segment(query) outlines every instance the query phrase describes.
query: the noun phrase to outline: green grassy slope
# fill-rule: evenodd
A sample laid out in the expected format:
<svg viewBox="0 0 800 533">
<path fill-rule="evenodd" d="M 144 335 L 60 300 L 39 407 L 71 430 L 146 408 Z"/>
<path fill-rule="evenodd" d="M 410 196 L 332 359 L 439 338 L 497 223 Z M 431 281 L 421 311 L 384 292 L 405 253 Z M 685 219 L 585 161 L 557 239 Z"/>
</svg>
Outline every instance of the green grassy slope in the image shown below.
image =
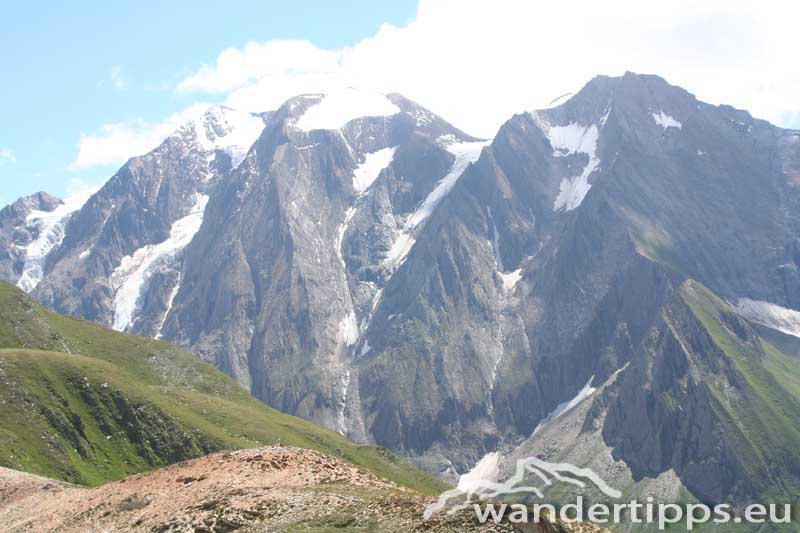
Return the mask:
<svg viewBox="0 0 800 533">
<path fill-rule="evenodd" d="M 258 402 L 227 376 L 183 350 L 164 342 L 123 334 L 86 322 L 53 313 L 36 304 L 14 286 L 0 282 L 0 465 L 86 485 L 96 485 L 128 475 L 219 450 L 281 444 L 312 449 L 337 456 L 402 485 L 432 494 L 447 488 L 440 481 L 414 469 L 384 449 L 353 444 L 336 433 L 274 410 Z"/>
<path fill-rule="evenodd" d="M 759 492 L 768 498 L 800 493 L 797 474 L 800 470 L 800 400 L 800 360 L 785 354 L 760 336 L 736 331 L 725 318 L 732 313 L 727 304 L 700 284 L 692 282 L 684 287 L 683 296 L 716 344 L 727 356 L 730 366 L 725 375 L 708 375 L 707 383 L 715 401 L 713 407 L 724 425 L 726 437 L 733 442 L 739 458 L 748 472 L 750 479 L 762 483 Z"/>
</svg>

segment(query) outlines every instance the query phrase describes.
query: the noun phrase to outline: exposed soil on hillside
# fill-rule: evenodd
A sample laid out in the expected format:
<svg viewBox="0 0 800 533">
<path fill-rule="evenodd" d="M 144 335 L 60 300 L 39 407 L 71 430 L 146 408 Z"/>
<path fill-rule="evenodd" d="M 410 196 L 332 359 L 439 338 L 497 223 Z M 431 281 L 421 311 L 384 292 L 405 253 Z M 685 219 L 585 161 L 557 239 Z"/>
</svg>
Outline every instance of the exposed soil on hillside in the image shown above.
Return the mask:
<svg viewBox="0 0 800 533">
<path fill-rule="evenodd" d="M 389 532 L 422 531 L 512 531 L 511 526 L 481 526 L 467 513 L 423 522 L 422 513 L 429 500 L 411 491 L 381 480 L 370 473 L 323 454 L 294 448 L 274 447 L 215 454 L 175 465 L 157 471 L 139 474 L 91 490 L 7 469 L 0 469 L 0 528 L 4 531 L 48 531 L 71 532 L 102 531 L 200 532 L 363 531 Z"/>
<path fill-rule="evenodd" d="M 92 489 L 80 487 L 0 467 L 0 531 L 52 532 L 123 531 L 220 533 L 231 532 L 431 532 L 497 532 L 516 531 L 510 524 L 480 525 L 470 510 L 452 516 L 442 515 L 425 522 L 422 517 L 425 506 L 433 500 L 380 479 L 368 472 L 326 455 L 296 448 L 272 447 L 215 454 L 170 466 L 160 470 L 139 474 Z M 525 530 L 557 533 L 565 528 L 548 526 Z M 569 531 L 596 531 L 586 525 Z"/>
</svg>

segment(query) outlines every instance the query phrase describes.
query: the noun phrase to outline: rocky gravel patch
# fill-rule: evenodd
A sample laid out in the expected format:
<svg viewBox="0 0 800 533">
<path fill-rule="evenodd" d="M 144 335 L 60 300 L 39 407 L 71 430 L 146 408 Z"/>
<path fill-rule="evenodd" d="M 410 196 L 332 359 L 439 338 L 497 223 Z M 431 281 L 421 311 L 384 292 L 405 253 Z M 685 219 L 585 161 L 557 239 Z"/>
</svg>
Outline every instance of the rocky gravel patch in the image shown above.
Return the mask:
<svg viewBox="0 0 800 533">
<path fill-rule="evenodd" d="M 508 532 L 516 530 L 509 524 L 480 525 L 471 512 L 437 516 L 427 521 L 422 519 L 424 508 L 433 500 L 379 478 L 366 471 L 321 453 L 288 447 L 272 447 L 214 454 L 147 473 L 138 474 L 91 490 L 7 469 L 0 469 L 0 523 L 4 531 L 83 533 L 87 531 L 172 533 L 339 532 Z M 530 531 L 567 531 L 558 527 Z"/>
</svg>

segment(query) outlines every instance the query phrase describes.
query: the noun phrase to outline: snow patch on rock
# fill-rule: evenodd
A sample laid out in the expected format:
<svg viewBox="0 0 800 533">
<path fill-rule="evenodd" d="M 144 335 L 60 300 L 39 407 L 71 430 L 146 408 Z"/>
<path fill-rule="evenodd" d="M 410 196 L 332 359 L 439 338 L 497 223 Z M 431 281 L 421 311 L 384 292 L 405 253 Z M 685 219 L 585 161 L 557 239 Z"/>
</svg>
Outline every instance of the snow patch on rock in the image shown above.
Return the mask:
<svg viewBox="0 0 800 533">
<path fill-rule="evenodd" d="M 416 231 L 430 216 L 443 198 L 447 196 L 467 167 L 478 159 L 484 147 L 492 141 L 479 141 L 477 142 L 468 142 L 452 143 L 445 146 L 448 151 L 455 155 L 455 160 L 448 174 L 442 178 L 415 211 L 407 219 L 403 229 L 395 240 L 383 263 L 393 268 L 402 264 L 416 241 L 414 235 Z"/>
<path fill-rule="evenodd" d="M 359 330 L 355 313 L 350 311 L 339 323 L 339 332 L 338 337 L 339 341 L 344 343 L 348 347 L 356 344 L 359 337 Z"/>
<path fill-rule="evenodd" d="M 338 409 L 337 418 L 338 432 L 345 437 L 347 433 L 347 426 L 346 411 L 349 388 L 351 380 L 351 370 L 346 370 L 342 377 L 341 402 Z"/>
<path fill-rule="evenodd" d="M 478 159 L 483 148 L 488 145 L 490 141 L 480 141 L 478 142 L 470 142 L 454 143 L 447 146 L 448 151 L 455 155 L 455 160 L 448 174 L 438 182 L 436 186 L 407 221 L 406 227 L 412 229 L 418 227 L 428 218 L 439 203 L 452 189 L 469 164 L 474 162 Z"/>
<path fill-rule="evenodd" d="M 155 338 L 159 339 L 163 338 L 162 332 L 167 319 L 170 312 L 173 307 L 174 301 L 179 291 L 181 283 L 180 273 L 179 272 L 178 279 L 176 284 L 169 295 L 165 311 L 162 317 L 156 330 Z"/>
<path fill-rule="evenodd" d="M 771 328 L 792 336 L 800 337 L 800 312 L 795 310 L 786 308 L 766 301 L 759 301 L 746 298 L 740 298 L 732 307 L 735 313 L 748 320 Z"/>
<path fill-rule="evenodd" d="M 30 292 L 38 286 L 44 276 L 44 265 L 49 254 L 62 243 L 65 235 L 66 224 L 72 214 L 81 208 L 98 189 L 94 188 L 74 195 L 66 199 L 51 212 L 37 210 L 31 211 L 26 218 L 26 224 L 39 230 L 37 238 L 25 247 L 25 255 L 22 273 L 16 284 L 21 289 L 26 292 Z"/>
<path fill-rule="evenodd" d="M 453 144 L 459 142 L 457 137 L 453 133 L 448 133 L 442 135 L 437 138 L 436 143 L 441 147 L 446 149 Z"/>
<path fill-rule="evenodd" d="M 361 348 L 359 355 L 359 357 L 363 357 L 370 353 L 372 349 L 372 348 L 367 340 L 365 340 Z"/>
<path fill-rule="evenodd" d="M 533 432 L 534 436 L 543 427 L 547 424 L 558 418 L 575 407 L 597 390 L 592 384 L 595 375 L 592 375 L 582 389 L 577 394 L 575 397 L 568 401 L 560 404 L 544 419 L 537 425 Z"/>
<path fill-rule="evenodd" d="M 522 277 L 522 269 L 520 268 L 514 271 L 506 273 L 502 272 L 498 272 L 499 275 L 502 281 L 504 290 L 508 292 L 513 291 L 516 285 Z"/>
<path fill-rule="evenodd" d="M 393 267 L 397 267 L 402 264 L 416 241 L 414 237 L 404 229 L 394 242 L 389 250 L 383 264 Z"/>
<path fill-rule="evenodd" d="M 353 185 L 356 191 L 361 194 L 369 188 L 378 177 L 383 169 L 387 168 L 392 161 L 397 147 L 389 147 L 373 152 L 365 154 L 365 160 L 355 168 L 353 179 Z"/>
<path fill-rule="evenodd" d="M 665 129 L 672 128 L 682 129 L 682 123 L 678 121 L 666 113 L 662 110 L 657 113 L 653 113 L 651 114 L 655 122 L 663 128 Z"/>
<path fill-rule="evenodd" d="M 351 207 L 346 210 L 344 222 L 337 228 L 337 232 L 335 240 L 335 249 L 342 266 L 346 269 L 345 261 L 342 249 L 345 234 L 356 211 L 356 207 Z"/>
<path fill-rule="evenodd" d="M 559 192 L 554 202 L 554 211 L 569 211 L 579 207 L 591 187 L 588 178 L 599 167 L 600 161 L 596 154 L 599 131 L 597 124 L 585 125 L 573 123 L 562 126 L 550 126 L 538 119 L 538 121 L 550 141 L 554 157 L 564 157 L 576 154 L 584 154 L 589 157 L 589 161 L 579 174 L 562 180 L 559 187 Z"/>
<path fill-rule="evenodd" d="M 576 123 L 572 123 L 564 126 L 552 126 L 547 129 L 546 133 L 553 149 L 555 157 L 563 157 L 574 154 L 581 153 L 589 155 L 594 153 L 599 133 L 597 126 L 593 124 L 587 126 Z"/>
<path fill-rule="evenodd" d="M 482 481 L 495 481 L 499 475 L 499 470 L 500 454 L 497 452 L 492 452 L 487 454 L 468 472 L 460 476 L 459 481 L 457 486 L 457 490 L 467 493 L 482 486 Z"/>
<path fill-rule="evenodd" d="M 390 116 L 399 113 L 400 109 L 383 94 L 360 90 L 352 88 L 329 92 L 317 103 L 308 108 L 300 118 L 296 121 L 295 126 L 303 131 L 322 130 L 338 130 L 354 119 L 363 117 L 384 116 Z"/>
<path fill-rule="evenodd" d="M 124 257 L 111 276 L 111 284 L 115 292 L 114 301 L 114 316 L 112 326 L 115 330 L 124 331 L 132 325 L 139 303 L 139 299 L 144 292 L 152 276 L 159 268 L 173 262 L 178 253 L 189 244 L 201 226 L 209 196 L 198 194 L 191 210 L 186 216 L 173 223 L 169 237 L 161 243 L 145 246 L 137 250 L 131 255 Z"/>
<path fill-rule="evenodd" d="M 377 178 L 382 170 L 390 165 L 397 147 L 389 147 L 365 154 L 363 162 L 356 167 L 353 176 L 353 185 L 360 198 Z M 358 342 L 360 335 L 355 312 L 353 308 L 353 297 L 347 284 L 347 298 L 351 309 L 340 325 L 339 340 L 349 347 L 354 345 Z M 335 239 L 335 249 L 346 277 L 347 267 L 342 248 L 345 236 L 351 221 L 358 208 L 354 205 L 347 209 L 343 223 L 338 227 Z M 372 311 L 362 327 L 363 331 L 367 328 L 372 317 Z M 379 299 L 382 291 L 379 290 L 374 297 Z"/>
</svg>

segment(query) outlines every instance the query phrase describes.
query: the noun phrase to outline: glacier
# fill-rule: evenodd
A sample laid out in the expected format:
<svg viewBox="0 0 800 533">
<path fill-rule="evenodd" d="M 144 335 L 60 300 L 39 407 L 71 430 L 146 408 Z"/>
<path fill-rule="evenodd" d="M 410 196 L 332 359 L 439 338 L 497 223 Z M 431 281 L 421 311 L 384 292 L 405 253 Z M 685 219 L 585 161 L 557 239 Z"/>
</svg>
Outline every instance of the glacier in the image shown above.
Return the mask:
<svg viewBox="0 0 800 533">
<path fill-rule="evenodd" d="M 26 292 L 30 292 L 38 286 L 44 275 L 44 265 L 50 252 L 60 245 L 63 240 L 67 221 L 72 214 L 82 208 L 97 189 L 93 188 L 81 192 L 67 198 L 57 208 L 50 212 L 35 210 L 28 214 L 26 221 L 30 226 L 35 226 L 38 230 L 38 237 L 25 248 L 25 255 L 22 273 L 16 284 L 21 289 Z"/>
<path fill-rule="evenodd" d="M 188 245 L 201 226 L 209 196 L 198 194 L 195 199 L 195 203 L 187 215 L 173 223 L 169 237 L 161 243 L 145 246 L 137 250 L 131 255 L 125 257 L 111 275 L 111 283 L 115 293 L 113 301 L 114 315 L 112 326 L 115 330 L 124 331 L 132 325 L 140 298 L 152 276 L 160 267 L 170 264 L 184 247 Z"/>
</svg>

